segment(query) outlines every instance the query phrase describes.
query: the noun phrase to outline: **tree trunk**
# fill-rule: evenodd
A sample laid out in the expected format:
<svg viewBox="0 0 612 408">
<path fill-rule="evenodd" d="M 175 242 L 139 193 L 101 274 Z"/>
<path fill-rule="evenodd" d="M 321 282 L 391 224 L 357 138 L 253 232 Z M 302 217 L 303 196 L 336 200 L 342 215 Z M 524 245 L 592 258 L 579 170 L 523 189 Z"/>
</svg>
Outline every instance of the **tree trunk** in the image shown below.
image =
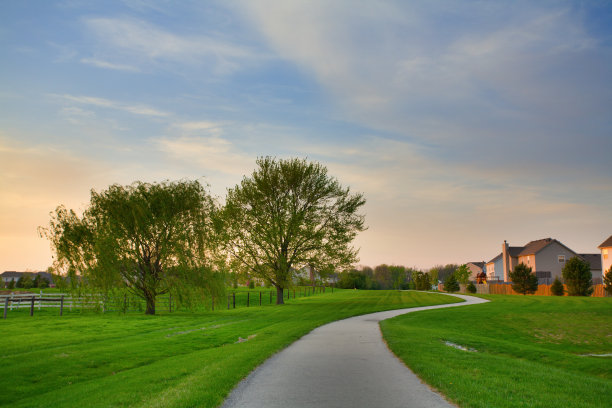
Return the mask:
<svg viewBox="0 0 612 408">
<path fill-rule="evenodd" d="M 284 287 L 283 289 L 280 285 L 276 285 L 277 295 L 277 299 L 276 303 L 277 305 L 284 304 Z"/>
<path fill-rule="evenodd" d="M 150 315 L 155 315 L 155 296 L 147 293 L 145 293 L 146 307 L 146 309 L 145 314 Z"/>
</svg>

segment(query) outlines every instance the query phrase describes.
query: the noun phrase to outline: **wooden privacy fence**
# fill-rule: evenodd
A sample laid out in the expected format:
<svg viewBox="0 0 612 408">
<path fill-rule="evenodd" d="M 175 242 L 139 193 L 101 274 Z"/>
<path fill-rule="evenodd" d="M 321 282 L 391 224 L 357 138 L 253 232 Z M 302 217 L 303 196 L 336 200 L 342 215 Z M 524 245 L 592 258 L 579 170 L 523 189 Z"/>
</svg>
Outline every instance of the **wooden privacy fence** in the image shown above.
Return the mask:
<svg viewBox="0 0 612 408">
<path fill-rule="evenodd" d="M 509 283 L 502 283 L 500 284 L 476 284 L 477 294 L 489 294 L 512 295 L 520 295 L 512 289 L 512 285 Z M 547 284 L 541 284 L 533 295 L 538 296 L 552 296 L 551 287 L 553 285 Z M 597 284 L 592 286 L 594 290 L 591 297 L 609 297 L 604 288 L 604 284 Z M 460 293 L 467 293 L 466 289 L 466 285 L 460 284 Z M 564 284 L 565 296 L 567 296 L 567 286 Z M 443 291 L 443 284 L 439 284 L 439 290 Z"/>
<path fill-rule="evenodd" d="M 31 317 L 36 309 L 40 311 L 43 308 L 59 308 L 59 315 L 63 315 L 65 309 L 71 310 L 75 309 L 82 310 L 86 309 L 93 310 L 98 310 L 102 312 L 113 312 L 144 311 L 146 307 L 145 301 L 132 295 L 120 294 L 105 296 L 96 294 L 88 296 L 77 297 L 66 294 L 42 293 L 42 290 L 39 294 L 33 293 L 13 293 L 5 295 L 0 295 L 0 309 L 3 309 L 3 316 L 5 320 L 9 311 L 24 309 L 29 309 Z M 228 293 L 226 297 L 212 297 L 209 304 L 204 306 L 212 309 L 248 307 L 261 306 L 276 303 L 277 294 L 276 290 L 256 291 L 251 290 L 247 291 L 236 291 Z M 283 290 L 283 298 L 292 299 L 311 296 L 316 294 L 325 293 L 328 289 L 333 293 L 334 287 L 314 286 Z M 178 305 L 176 300 L 169 294 L 156 298 L 156 310 L 164 310 L 170 312 L 177 310 Z"/>
</svg>

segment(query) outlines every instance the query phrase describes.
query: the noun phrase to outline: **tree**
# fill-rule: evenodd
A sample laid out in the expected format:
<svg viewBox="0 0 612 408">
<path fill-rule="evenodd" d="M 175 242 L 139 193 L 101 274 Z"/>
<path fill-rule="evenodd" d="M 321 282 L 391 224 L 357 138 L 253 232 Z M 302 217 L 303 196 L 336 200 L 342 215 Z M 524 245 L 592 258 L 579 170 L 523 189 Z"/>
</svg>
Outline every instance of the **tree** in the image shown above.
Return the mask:
<svg viewBox="0 0 612 408">
<path fill-rule="evenodd" d="M 155 297 L 170 292 L 175 293 L 178 299 L 186 300 L 197 292 L 197 296 L 220 291 L 222 287 L 219 270 L 214 263 L 213 219 L 214 204 L 210 196 L 198 181 L 180 181 L 176 182 L 148 183 L 136 182 L 128 186 L 114 185 L 99 193 L 92 190 L 90 203 L 82 217 L 60 205 L 52 216 L 49 227 L 41 229 L 42 234 L 48 237 L 56 254 L 55 270 L 70 274 L 70 285 L 90 285 L 98 291 L 106 292 L 118 287 L 123 287 L 146 301 L 146 314 L 155 314 Z"/>
<path fill-rule="evenodd" d="M 439 269 L 436 267 L 429 269 L 429 273 L 432 284 L 438 286 Z"/>
<path fill-rule="evenodd" d="M 16 283 L 16 287 L 19 288 L 29 289 L 33 287 L 34 287 L 34 282 L 30 274 L 29 273 L 25 273 L 20 277 L 19 277 Z"/>
<path fill-rule="evenodd" d="M 512 282 L 512 289 L 518 293 L 525 295 L 528 294 L 532 294 L 536 292 L 538 288 L 538 280 L 536 276 L 532 272 L 532 268 L 520 262 L 510 273 L 510 278 Z"/>
<path fill-rule="evenodd" d="M 471 273 L 466 264 L 464 264 L 460 266 L 455 270 L 454 274 L 458 282 L 462 284 L 466 284 L 469 282 L 469 278 Z"/>
<path fill-rule="evenodd" d="M 392 288 L 398 290 L 402 289 L 403 285 L 406 280 L 406 268 L 403 266 L 390 266 L 388 267 L 391 276 Z"/>
<path fill-rule="evenodd" d="M 244 177 L 240 184 L 228 190 L 223 216 L 227 222 L 223 231 L 226 251 L 230 254 L 235 268 L 243 268 L 274 285 L 278 291 L 277 304 L 283 304 L 283 290 L 290 284 L 293 272 L 304 266 L 310 265 L 321 271 L 330 271 L 346 268 L 357 261 L 357 251 L 350 245 L 357 233 L 364 230 L 364 216 L 357 213 L 366 202 L 362 194 L 351 194 L 349 188 L 343 188 L 336 179 L 329 176 L 325 167 L 318 163 L 297 159 L 278 160 L 268 157 L 257 159 L 258 168 L 248 177 Z"/>
<path fill-rule="evenodd" d="M 415 286 L 417 290 L 431 290 L 431 286 L 430 275 L 426 273 L 419 271 L 416 273 L 415 280 Z"/>
<path fill-rule="evenodd" d="M 568 260 L 562 270 L 562 275 L 567 287 L 567 292 L 568 296 L 589 296 L 593 293 L 592 282 L 592 276 L 589 263 L 576 256 Z"/>
<path fill-rule="evenodd" d="M 477 292 L 477 289 L 473 282 L 471 282 L 467 285 L 466 289 L 468 292 L 473 294 Z"/>
<path fill-rule="evenodd" d="M 604 275 L 603 282 L 605 291 L 610 295 L 612 295 L 612 265 Z"/>
<path fill-rule="evenodd" d="M 555 296 L 563 296 L 565 292 L 565 290 L 563 284 L 560 279 L 556 277 L 551 286 L 551 293 Z"/>
<path fill-rule="evenodd" d="M 451 293 L 459 291 L 460 287 L 458 282 L 457 279 L 454 274 L 450 274 L 446 279 L 444 283 L 444 290 Z"/>
</svg>

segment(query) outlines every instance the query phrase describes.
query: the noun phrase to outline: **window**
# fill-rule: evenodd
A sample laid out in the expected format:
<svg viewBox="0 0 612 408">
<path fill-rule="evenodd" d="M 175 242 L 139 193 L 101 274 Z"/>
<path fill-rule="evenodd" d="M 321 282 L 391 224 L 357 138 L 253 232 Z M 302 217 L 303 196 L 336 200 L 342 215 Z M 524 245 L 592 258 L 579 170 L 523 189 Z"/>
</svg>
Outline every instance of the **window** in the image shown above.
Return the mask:
<svg viewBox="0 0 612 408">
<path fill-rule="evenodd" d="M 564 263 L 565 261 L 565 256 L 563 255 L 558 255 L 558 262 L 560 263 Z"/>
</svg>

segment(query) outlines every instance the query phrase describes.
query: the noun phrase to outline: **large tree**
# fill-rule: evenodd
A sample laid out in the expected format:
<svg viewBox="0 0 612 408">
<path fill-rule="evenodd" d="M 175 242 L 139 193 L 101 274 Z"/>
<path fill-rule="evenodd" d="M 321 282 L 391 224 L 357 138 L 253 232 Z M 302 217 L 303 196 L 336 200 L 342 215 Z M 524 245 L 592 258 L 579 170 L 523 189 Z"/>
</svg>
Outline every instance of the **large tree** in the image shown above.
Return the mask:
<svg viewBox="0 0 612 408">
<path fill-rule="evenodd" d="M 91 201 L 81 217 L 60 205 L 52 215 L 50 226 L 41 231 L 49 238 L 56 255 L 56 270 L 72 273 L 72 282 L 81 282 L 103 292 L 118 287 L 124 287 L 146 301 L 146 314 L 155 314 L 155 297 L 172 291 L 182 296 L 196 288 L 213 293 L 220 290 L 213 264 L 214 243 L 212 238 L 214 203 L 204 187 L 197 181 L 177 181 L 179 182 L 148 183 L 136 182 L 129 186 L 113 185 L 101 192 L 91 191 Z"/>
<path fill-rule="evenodd" d="M 587 261 L 575 256 L 568 260 L 562 270 L 562 275 L 566 285 L 568 296 L 589 296 L 593 293 L 592 280 L 592 274 L 590 270 L 590 265 Z"/>
<path fill-rule="evenodd" d="M 532 273 L 532 268 L 520 262 L 510 273 L 510 278 L 512 282 L 512 287 L 514 291 L 523 295 L 528 294 L 532 294 L 536 292 L 538 288 L 538 279 L 535 274 Z"/>
<path fill-rule="evenodd" d="M 357 233 L 364 230 L 364 216 L 357 211 L 366 203 L 362 194 L 351 194 L 349 188 L 343 188 L 336 179 L 328 175 L 326 168 L 318 163 L 294 158 L 286 160 L 267 157 L 257 159 L 258 168 L 248 177 L 244 177 L 240 184 L 228 190 L 224 212 L 225 225 L 223 229 L 227 250 L 233 260 L 233 265 L 266 280 L 277 288 L 277 304 L 283 304 L 283 290 L 288 286 L 295 271 L 304 266 L 311 266 L 320 271 L 332 271 L 346 268 L 357 261 L 357 250 L 350 245 Z"/>
</svg>

